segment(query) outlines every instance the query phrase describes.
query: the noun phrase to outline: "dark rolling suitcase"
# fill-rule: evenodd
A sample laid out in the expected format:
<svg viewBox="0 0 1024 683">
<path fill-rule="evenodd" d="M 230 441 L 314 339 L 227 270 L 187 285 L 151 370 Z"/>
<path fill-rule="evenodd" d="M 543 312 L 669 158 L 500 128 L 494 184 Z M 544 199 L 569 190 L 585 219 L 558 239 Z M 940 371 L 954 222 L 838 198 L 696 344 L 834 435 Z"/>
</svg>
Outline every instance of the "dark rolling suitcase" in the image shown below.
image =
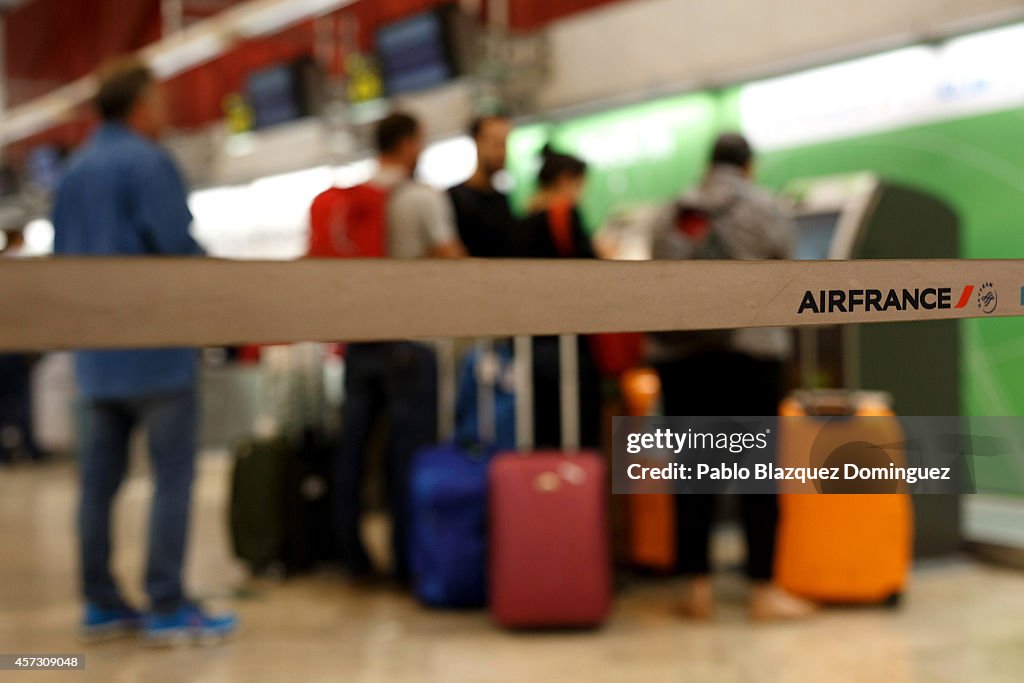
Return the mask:
<svg viewBox="0 0 1024 683">
<path fill-rule="evenodd" d="M 529 404 L 532 391 L 529 338 L 516 339 L 517 438 L 519 450 L 496 455 L 490 467 L 490 613 L 497 624 L 510 628 L 591 627 L 602 624 L 610 609 L 612 585 L 605 466 L 600 454 L 579 450 L 576 338 L 570 335 L 560 338 L 560 357 L 563 451 L 531 451 L 533 410 Z"/>
<path fill-rule="evenodd" d="M 302 437 L 296 449 L 286 465 L 283 494 L 285 523 L 282 559 L 286 573 L 292 574 L 311 569 L 321 562 L 339 559 L 340 555 L 333 524 L 332 465 L 338 445 L 337 440 L 324 431 L 307 431 Z"/>
<path fill-rule="evenodd" d="M 235 449 L 230 493 L 229 514 L 230 534 L 235 555 L 247 564 L 253 573 L 262 574 L 278 567 L 281 563 L 285 540 L 284 498 L 281 494 L 281 486 L 292 451 L 292 445 L 284 436 L 265 439 L 250 439 L 240 442 Z"/>
<path fill-rule="evenodd" d="M 275 348 L 275 361 L 267 364 L 265 381 L 277 423 L 271 431 L 273 436 L 251 438 L 240 442 L 235 449 L 230 493 L 229 516 L 230 533 L 235 554 L 255 573 L 295 574 L 312 568 L 318 563 L 338 557 L 332 522 L 330 470 L 337 444 L 324 419 L 322 375 L 322 349 L 312 344 Z"/>
<path fill-rule="evenodd" d="M 276 573 L 289 575 L 312 569 L 317 563 L 337 558 L 332 524 L 329 469 L 335 442 L 322 434 L 308 434 L 296 439 L 283 436 L 242 441 L 236 448 L 231 483 L 229 514 L 230 532 L 235 555 L 246 563 L 254 574 Z"/>
</svg>

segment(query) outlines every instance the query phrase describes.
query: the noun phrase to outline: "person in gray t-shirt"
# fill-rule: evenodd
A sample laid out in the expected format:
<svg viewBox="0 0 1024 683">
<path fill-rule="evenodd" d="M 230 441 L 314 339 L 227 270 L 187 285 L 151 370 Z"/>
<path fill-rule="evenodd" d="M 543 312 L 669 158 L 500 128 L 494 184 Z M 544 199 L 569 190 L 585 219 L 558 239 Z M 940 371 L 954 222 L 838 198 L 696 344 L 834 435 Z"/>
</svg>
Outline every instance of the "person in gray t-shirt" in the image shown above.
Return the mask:
<svg viewBox="0 0 1024 683">
<path fill-rule="evenodd" d="M 389 429 L 386 439 L 387 494 L 392 522 L 392 574 L 400 583 L 408 580 L 407 535 L 408 464 L 414 452 L 437 441 L 437 380 L 436 359 L 432 347 L 415 341 L 388 342 L 350 344 L 346 351 L 345 396 L 343 411 L 344 436 L 339 447 L 335 472 L 336 499 L 335 520 L 342 559 L 352 577 L 363 578 L 374 572 L 360 534 L 362 480 L 367 446 L 377 416 L 386 416 Z M 379 169 L 371 183 L 388 190 L 386 226 L 389 258 L 454 258 L 466 255 L 457 235 L 449 203 L 441 193 L 412 179 L 423 144 L 422 126 L 409 114 L 391 114 L 378 124 L 376 139 L 379 152 Z M 389 311 L 379 311 L 380 316 L 390 315 Z"/>
<path fill-rule="evenodd" d="M 424 144 L 423 130 L 417 120 L 407 114 L 395 113 L 380 122 L 377 129 L 378 171 L 370 182 L 389 191 L 387 211 L 387 234 L 388 256 L 392 258 L 462 257 L 467 255 L 458 237 L 450 203 L 442 193 L 414 179 L 414 175 Z"/>
</svg>

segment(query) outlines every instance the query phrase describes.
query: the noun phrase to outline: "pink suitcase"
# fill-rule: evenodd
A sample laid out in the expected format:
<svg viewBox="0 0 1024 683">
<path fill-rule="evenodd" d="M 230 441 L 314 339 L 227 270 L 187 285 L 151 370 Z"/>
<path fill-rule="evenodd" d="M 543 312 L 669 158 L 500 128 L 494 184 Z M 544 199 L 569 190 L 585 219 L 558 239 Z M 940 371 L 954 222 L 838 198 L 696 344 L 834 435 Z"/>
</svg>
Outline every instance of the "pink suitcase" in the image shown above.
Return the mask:
<svg viewBox="0 0 1024 683">
<path fill-rule="evenodd" d="M 597 453 L 578 450 L 578 417 L 576 337 L 568 334 L 560 339 L 563 451 L 534 451 L 528 447 L 532 440 L 532 388 L 529 338 L 516 338 L 517 441 L 521 450 L 496 455 L 489 470 L 490 573 L 490 613 L 499 625 L 512 628 L 590 627 L 602 624 L 611 607 L 611 579 L 605 460 Z"/>
</svg>

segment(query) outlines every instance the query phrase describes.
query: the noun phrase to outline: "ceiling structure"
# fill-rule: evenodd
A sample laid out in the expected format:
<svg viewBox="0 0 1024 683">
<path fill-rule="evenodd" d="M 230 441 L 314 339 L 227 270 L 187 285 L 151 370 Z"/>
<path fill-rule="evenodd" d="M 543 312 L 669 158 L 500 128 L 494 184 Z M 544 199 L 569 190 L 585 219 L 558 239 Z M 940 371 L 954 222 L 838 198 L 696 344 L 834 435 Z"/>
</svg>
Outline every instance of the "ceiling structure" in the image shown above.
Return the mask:
<svg viewBox="0 0 1024 683">
<path fill-rule="evenodd" d="M 159 0 L 0 0 L 5 22 L 6 108 L 23 104 L 86 76 L 112 57 L 137 51 L 163 37 L 164 9 Z M 317 22 L 322 20 L 305 20 L 270 35 L 238 40 L 220 55 L 167 80 L 172 126 L 185 129 L 202 126 L 221 118 L 223 96 L 241 89 L 248 72 L 315 52 L 318 38 Z M 353 25 L 360 50 L 371 49 L 375 27 L 452 0 L 359 0 L 329 15 Z M 577 11 L 621 0 L 506 0 L 509 28 L 518 31 L 530 30 Z M 79 143 L 96 122 L 86 107 L 80 107 L 61 124 L 9 145 L 4 156 L 15 157 L 42 141 L 69 147 Z M 182 26 L 187 27 L 242 4 L 245 0 L 180 0 Z M 481 9 L 485 19 L 489 2 L 482 0 L 462 0 L 467 7 Z"/>
</svg>

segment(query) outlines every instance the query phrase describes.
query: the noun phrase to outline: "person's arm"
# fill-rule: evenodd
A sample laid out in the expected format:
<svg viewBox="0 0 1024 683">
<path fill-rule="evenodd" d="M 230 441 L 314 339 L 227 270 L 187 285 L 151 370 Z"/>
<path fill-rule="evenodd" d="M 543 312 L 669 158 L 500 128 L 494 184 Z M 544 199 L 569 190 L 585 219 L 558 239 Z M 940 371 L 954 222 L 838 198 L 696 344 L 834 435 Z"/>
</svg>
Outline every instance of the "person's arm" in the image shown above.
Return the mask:
<svg viewBox="0 0 1024 683">
<path fill-rule="evenodd" d="M 204 255 L 204 250 L 192 237 L 189 231 L 193 218 L 187 203 L 187 192 L 183 178 L 171 158 L 164 154 L 153 154 L 140 161 L 131 182 L 136 215 L 140 222 L 146 244 L 154 253 L 164 255 Z"/>
<path fill-rule="evenodd" d="M 428 246 L 428 256 L 434 258 L 462 258 L 467 256 L 466 250 L 459 238 L 454 222 L 452 205 L 447 195 L 423 187 L 418 194 L 420 207 L 418 212 L 421 222 L 421 229 L 426 233 Z"/>
<path fill-rule="evenodd" d="M 598 258 L 594 245 L 584 226 L 581 214 L 579 213 L 578 208 L 574 206 L 571 210 L 570 215 L 572 234 L 575 253 L 575 258 Z"/>
<path fill-rule="evenodd" d="M 770 222 L 770 237 L 772 241 L 773 258 L 782 259 L 793 259 L 796 247 L 796 226 L 789 213 L 778 206 L 772 206 Z"/>
<path fill-rule="evenodd" d="M 67 239 L 65 199 L 64 194 L 58 186 L 51 213 L 51 222 L 54 227 L 54 235 L 53 254 L 58 255 L 64 254 L 68 251 L 67 244 Z"/>
<path fill-rule="evenodd" d="M 459 240 L 468 254 L 471 242 L 477 236 L 473 234 L 474 221 L 474 213 L 472 209 L 472 197 L 467 194 L 461 184 L 448 189 L 443 196 L 450 208 L 453 223 Z"/>
<path fill-rule="evenodd" d="M 462 243 L 458 241 L 455 241 L 433 246 L 430 251 L 429 256 L 433 258 L 466 258 L 468 255 Z"/>
</svg>

